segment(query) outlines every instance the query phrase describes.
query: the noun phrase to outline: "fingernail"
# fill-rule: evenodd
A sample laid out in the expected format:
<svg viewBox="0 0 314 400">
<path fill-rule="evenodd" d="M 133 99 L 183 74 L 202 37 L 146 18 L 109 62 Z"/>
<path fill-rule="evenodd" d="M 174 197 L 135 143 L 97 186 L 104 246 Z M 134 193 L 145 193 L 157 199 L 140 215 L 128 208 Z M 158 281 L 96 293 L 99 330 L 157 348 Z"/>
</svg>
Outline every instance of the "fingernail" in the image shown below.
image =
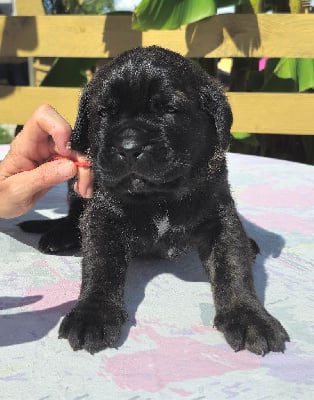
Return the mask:
<svg viewBox="0 0 314 400">
<path fill-rule="evenodd" d="M 93 194 L 93 189 L 92 187 L 88 187 L 86 191 L 85 197 L 87 198 L 91 198 Z"/>
<path fill-rule="evenodd" d="M 71 161 L 63 162 L 65 161 L 63 161 L 58 164 L 57 169 L 60 176 L 67 177 L 72 177 L 75 173 L 75 167 L 73 162 Z"/>
<path fill-rule="evenodd" d="M 78 189 L 78 185 L 77 181 L 76 181 L 73 186 L 73 190 L 77 193 L 79 193 Z"/>
</svg>

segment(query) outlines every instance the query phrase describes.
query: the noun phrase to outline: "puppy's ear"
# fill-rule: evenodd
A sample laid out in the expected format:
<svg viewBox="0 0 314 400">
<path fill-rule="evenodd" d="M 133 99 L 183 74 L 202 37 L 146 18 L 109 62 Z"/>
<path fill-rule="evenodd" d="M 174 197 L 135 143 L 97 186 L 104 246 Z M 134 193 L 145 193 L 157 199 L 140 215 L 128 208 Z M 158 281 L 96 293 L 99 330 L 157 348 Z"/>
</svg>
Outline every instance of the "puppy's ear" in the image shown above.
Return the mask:
<svg viewBox="0 0 314 400">
<path fill-rule="evenodd" d="M 84 90 L 80 100 L 78 113 L 72 134 L 71 139 L 71 149 L 86 153 L 89 147 L 89 140 L 88 136 L 89 124 L 89 91 L 87 86 Z"/>
<path fill-rule="evenodd" d="M 231 136 L 230 131 L 233 120 L 232 112 L 222 86 L 219 82 L 212 78 L 206 83 L 206 84 L 202 86 L 199 93 L 200 99 L 201 108 L 211 116 L 214 120 L 218 137 L 219 145 L 226 151 L 231 141 Z"/>
</svg>

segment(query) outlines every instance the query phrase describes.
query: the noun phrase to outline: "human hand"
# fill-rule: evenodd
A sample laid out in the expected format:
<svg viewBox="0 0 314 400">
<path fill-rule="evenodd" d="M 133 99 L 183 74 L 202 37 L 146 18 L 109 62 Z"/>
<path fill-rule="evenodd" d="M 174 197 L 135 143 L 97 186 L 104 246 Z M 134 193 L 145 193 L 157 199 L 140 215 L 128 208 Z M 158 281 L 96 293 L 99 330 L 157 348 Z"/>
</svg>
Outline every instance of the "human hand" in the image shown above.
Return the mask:
<svg viewBox="0 0 314 400">
<path fill-rule="evenodd" d="M 0 164 L 0 218 L 12 218 L 23 214 L 33 207 L 36 201 L 48 191 L 52 186 L 68 180 L 76 175 L 78 178 L 74 188 L 82 197 L 92 197 L 92 173 L 90 168 L 76 166 L 75 162 L 86 161 L 86 156 L 70 149 L 68 145 L 71 133 L 71 126 L 49 105 L 42 105 L 34 112 L 21 131 L 11 144 L 8 154 Z M 65 157 L 52 161 L 48 161 L 57 156 Z"/>
</svg>

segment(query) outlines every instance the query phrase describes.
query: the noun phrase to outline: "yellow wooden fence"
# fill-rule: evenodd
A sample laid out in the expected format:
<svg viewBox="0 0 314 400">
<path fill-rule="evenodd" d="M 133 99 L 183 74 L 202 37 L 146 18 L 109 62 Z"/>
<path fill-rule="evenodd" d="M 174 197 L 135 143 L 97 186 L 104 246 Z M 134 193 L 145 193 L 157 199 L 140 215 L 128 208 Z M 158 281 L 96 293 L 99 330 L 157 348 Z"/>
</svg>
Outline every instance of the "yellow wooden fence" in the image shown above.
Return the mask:
<svg viewBox="0 0 314 400">
<path fill-rule="evenodd" d="M 104 58 L 113 57 L 123 51 L 136 46 L 146 46 L 156 44 L 176 51 L 187 57 L 275 57 L 314 58 L 314 14 L 246 15 L 221 15 L 172 31 L 155 31 L 139 32 L 131 30 L 131 16 L 56 16 L 28 15 L 31 11 L 26 6 L 20 8 L 19 14 L 26 14 L 12 17 L 0 16 L 0 60 L 9 57 L 83 57 Z M 233 131 L 241 131 L 261 133 L 309 134 L 314 134 L 314 93 L 253 93 L 227 92 L 234 115 Z M 35 108 L 42 103 L 50 103 L 73 124 L 75 118 L 80 92 L 80 88 L 26 87 L 0 86 L 0 123 L 14 123 L 23 124 Z"/>
</svg>

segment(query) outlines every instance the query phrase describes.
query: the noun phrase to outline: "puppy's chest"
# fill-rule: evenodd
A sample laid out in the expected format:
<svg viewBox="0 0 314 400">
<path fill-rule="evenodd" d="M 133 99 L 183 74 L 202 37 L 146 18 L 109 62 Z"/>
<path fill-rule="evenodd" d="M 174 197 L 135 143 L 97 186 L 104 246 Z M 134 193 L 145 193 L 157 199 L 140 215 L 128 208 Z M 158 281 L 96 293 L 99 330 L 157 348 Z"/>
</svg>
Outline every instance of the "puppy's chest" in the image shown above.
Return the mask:
<svg viewBox="0 0 314 400">
<path fill-rule="evenodd" d="M 152 207 L 133 208 L 132 210 L 129 210 L 128 214 L 131 219 L 131 223 L 136 227 L 136 231 L 138 236 L 143 239 L 145 238 L 151 241 L 156 242 L 163 239 L 164 240 L 168 237 L 186 235 L 188 222 L 180 212 L 175 212 L 160 204 L 158 206 Z"/>
<path fill-rule="evenodd" d="M 163 214 L 155 216 L 152 221 L 152 249 L 151 253 L 158 255 L 159 257 L 166 258 L 170 259 L 175 257 L 190 249 L 191 245 L 190 240 L 189 227 L 184 224 L 178 222 L 181 221 L 174 221 L 168 213 Z"/>
<path fill-rule="evenodd" d="M 133 208 L 131 214 L 132 224 L 135 228 L 136 235 L 135 240 L 137 252 L 147 254 L 157 254 L 163 257 L 171 258 L 190 248 L 193 243 L 195 228 L 199 223 L 198 218 L 190 207 L 186 207 L 182 208 L 178 203 L 175 207 L 170 207 L 166 204 L 160 203 L 151 207 Z"/>
<path fill-rule="evenodd" d="M 171 217 L 167 211 L 166 213 L 159 215 L 154 216 L 151 223 L 153 230 L 153 235 L 156 242 L 163 240 L 178 237 L 185 236 L 187 232 L 187 228 L 186 224 L 183 224 L 178 221 L 174 221 Z"/>
</svg>

